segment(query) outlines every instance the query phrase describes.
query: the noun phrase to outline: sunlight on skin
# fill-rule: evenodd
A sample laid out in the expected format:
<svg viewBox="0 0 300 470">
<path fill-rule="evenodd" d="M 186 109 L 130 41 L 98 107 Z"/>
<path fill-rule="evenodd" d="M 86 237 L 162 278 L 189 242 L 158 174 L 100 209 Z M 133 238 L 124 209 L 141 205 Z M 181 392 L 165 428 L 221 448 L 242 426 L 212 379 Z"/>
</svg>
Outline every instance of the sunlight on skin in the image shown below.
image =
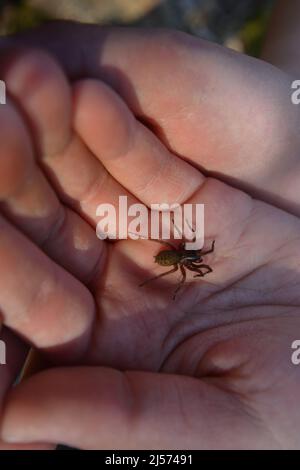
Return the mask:
<svg viewBox="0 0 300 470">
<path fill-rule="evenodd" d="M 3 44 L 12 43 L 42 47 L 54 54 L 71 79 L 83 78 L 101 78 L 119 93 L 133 112 L 151 125 L 163 140 L 176 154 L 181 155 L 195 165 L 217 173 L 239 187 L 243 187 L 265 200 L 300 215 L 300 196 L 298 183 L 300 168 L 298 162 L 300 106 L 292 106 L 289 99 L 293 77 L 263 61 L 247 56 L 180 32 L 166 30 L 110 28 L 61 22 L 43 27 L 39 30 L 22 34 L 17 38 L 4 39 Z"/>
<path fill-rule="evenodd" d="M 25 276 L 21 266 L 29 266 L 33 277 L 27 288 L 34 287 L 35 280 L 54 273 L 66 291 L 62 301 L 67 301 L 70 311 L 62 308 L 52 296 L 46 297 L 48 313 L 43 319 L 45 342 L 49 325 L 63 310 L 61 338 L 53 333 L 50 343 L 38 343 L 36 334 L 42 325 L 24 326 L 21 316 L 14 318 L 8 300 L 3 312 L 4 322 L 46 350 L 65 337 L 85 330 L 94 318 L 92 334 L 81 352 L 80 363 L 87 367 L 52 369 L 35 375 L 18 385 L 8 396 L 2 422 L 2 438 L 11 442 L 60 442 L 84 448 L 197 448 L 298 448 L 299 409 L 295 391 L 299 386 L 299 375 L 290 360 L 290 346 L 299 327 L 299 219 L 214 178 L 205 176 L 186 160 L 194 163 L 192 154 L 181 152 L 185 159 L 174 154 L 159 141 L 156 135 L 139 122 L 124 102 L 106 85 L 90 79 L 79 83 L 73 88 L 74 132 L 66 138 L 66 149 L 54 148 L 44 160 L 42 144 L 36 157 L 37 166 L 49 176 L 43 195 L 51 207 L 50 187 L 64 209 L 75 213 L 69 230 L 76 240 L 77 225 L 83 226 L 80 239 L 94 246 L 95 252 L 85 252 L 83 266 L 92 266 L 87 288 L 77 278 L 77 266 L 70 265 L 67 272 L 46 256 L 47 250 L 30 245 L 35 254 L 21 263 L 18 276 Z M 153 197 L 205 204 L 206 243 L 216 239 L 216 249 L 205 260 L 215 270 L 203 280 L 192 282 L 191 276 L 175 303 L 171 294 L 178 280 L 176 274 L 139 289 L 140 282 L 154 272 L 153 256 L 160 248 L 149 241 L 119 241 L 108 245 L 92 237 L 96 224 L 94 206 L 102 202 L 115 201 L 123 194 L 131 194 L 132 199 L 149 204 Z M 2 251 L 6 253 L 7 265 L 11 264 L 12 249 L 6 241 L 18 236 L 18 258 L 27 256 L 29 240 L 15 230 L 25 231 L 18 216 L 18 204 L 26 209 L 28 200 L 25 192 L 12 206 L 7 205 L 16 228 L 10 227 L 3 219 Z M 51 142 L 51 136 L 44 137 L 47 127 L 37 122 L 39 118 L 33 111 L 46 97 L 36 91 L 33 109 L 25 103 L 39 142 Z M 242 170 L 246 170 L 255 137 L 260 146 L 261 136 L 242 134 L 246 160 Z M 281 74 L 274 71 L 274 85 L 281 103 L 285 92 Z M 0 278 L 8 299 L 15 291 L 13 280 L 0 273 Z M 52 107 L 52 123 L 59 122 L 59 106 Z M 72 319 L 73 301 L 79 305 L 78 318 Z M 278 149 L 265 146 L 271 157 L 278 158 Z M 84 188 L 78 189 L 84 159 Z M 109 201 L 107 197 L 103 175 L 110 183 Z M 98 186 L 92 175 L 103 177 Z M 250 82 L 256 90 L 255 72 Z M 233 162 L 225 159 L 230 173 Z M 61 365 L 64 361 L 57 353 L 56 359 Z M 207 61 L 213 51 L 208 45 Z M 216 158 L 221 158 L 221 150 L 216 149 Z M 80 165 L 73 165 L 72 154 Z M 32 226 L 31 241 L 36 242 Z M 185 135 L 184 126 L 178 136 Z M 156 158 L 150 159 L 153 148 Z M 72 331 L 66 326 L 69 318 Z M 272 74 L 268 65 L 266 74 Z M 96 305 L 95 319 L 92 311 Z"/>
</svg>

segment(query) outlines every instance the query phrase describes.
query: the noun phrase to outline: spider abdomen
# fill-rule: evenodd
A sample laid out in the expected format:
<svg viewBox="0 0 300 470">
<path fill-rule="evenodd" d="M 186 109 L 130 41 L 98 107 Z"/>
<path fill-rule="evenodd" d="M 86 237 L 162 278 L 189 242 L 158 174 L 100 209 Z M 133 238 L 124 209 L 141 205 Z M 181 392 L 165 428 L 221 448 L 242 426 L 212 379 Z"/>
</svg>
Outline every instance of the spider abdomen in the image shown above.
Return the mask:
<svg viewBox="0 0 300 470">
<path fill-rule="evenodd" d="M 176 264 L 180 262 L 181 258 L 180 254 L 174 250 L 163 250 L 155 256 L 155 262 L 162 266 L 171 266 Z"/>
</svg>

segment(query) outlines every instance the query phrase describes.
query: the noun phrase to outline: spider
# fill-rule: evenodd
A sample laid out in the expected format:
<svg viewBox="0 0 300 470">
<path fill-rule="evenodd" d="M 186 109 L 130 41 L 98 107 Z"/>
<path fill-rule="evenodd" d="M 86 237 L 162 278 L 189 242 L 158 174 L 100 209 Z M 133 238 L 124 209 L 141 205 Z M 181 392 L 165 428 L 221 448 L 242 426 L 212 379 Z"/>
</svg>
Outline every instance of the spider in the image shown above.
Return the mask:
<svg viewBox="0 0 300 470">
<path fill-rule="evenodd" d="M 209 265 L 203 263 L 203 256 L 213 252 L 215 244 L 215 239 L 212 243 L 211 248 L 205 251 L 200 250 L 189 250 L 185 249 L 186 242 L 181 243 L 178 248 L 170 242 L 166 242 L 162 240 L 151 240 L 169 246 L 169 249 L 160 251 L 157 255 L 154 256 L 155 262 L 161 266 L 172 266 L 174 267 L 170 270 L 147 280 L 140 284 L 141 287 L 150 282 L 177 271 L 180 269 L 182 277 L 173 295 L 173 300 L 175 300 L 177 294 L 185 282 L 186 280 L 186 269 L 195 272 L 194 278 L 201 277 L 213 271 Z"/>
</svg>

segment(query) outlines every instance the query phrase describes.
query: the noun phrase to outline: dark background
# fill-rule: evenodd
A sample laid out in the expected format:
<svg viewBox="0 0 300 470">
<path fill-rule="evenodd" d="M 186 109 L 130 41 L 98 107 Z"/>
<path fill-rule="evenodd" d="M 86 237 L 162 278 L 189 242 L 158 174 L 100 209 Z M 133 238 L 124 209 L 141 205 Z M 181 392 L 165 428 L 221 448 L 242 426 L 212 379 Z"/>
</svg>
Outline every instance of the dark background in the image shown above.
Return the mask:
<svg viewBox="0 0 300 470">
<path fill-rule="evenodd" d="M 0 34 L 12 33 L 36 26 L 45 21 L 52 19 L 72 19 L 78 21 L 110 25 L 122 25 L 160 27 L 166 27 L 185 31 L 209 40 L 223 44 L 234 49 L 254 55 L 258 55 L 274 0 L 133 0 L 0 0 Z"/>
</svg>

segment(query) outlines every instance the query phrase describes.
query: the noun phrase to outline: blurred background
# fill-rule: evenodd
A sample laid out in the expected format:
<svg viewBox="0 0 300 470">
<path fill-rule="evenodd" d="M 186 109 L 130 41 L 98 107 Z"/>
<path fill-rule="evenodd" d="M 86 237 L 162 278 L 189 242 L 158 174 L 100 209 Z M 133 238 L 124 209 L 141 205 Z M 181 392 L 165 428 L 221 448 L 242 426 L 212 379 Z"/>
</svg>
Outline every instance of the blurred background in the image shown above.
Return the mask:
<svg viewBox="0 0 300 470">
<path fill-rule="evenodd" d="M 276 0 L 144 0 L 5 0 L 0 0 L 0 34 L 5 34 L 17 32 L 36 26 L 46 21 L 57 19 L 69 19 L 78 21 L 110 25 L 123 25 L 153 27 L 166 27 L 181 30 L 255 56 L 259 55 L 261 46 L 271 10 Z"/>
</svg>

